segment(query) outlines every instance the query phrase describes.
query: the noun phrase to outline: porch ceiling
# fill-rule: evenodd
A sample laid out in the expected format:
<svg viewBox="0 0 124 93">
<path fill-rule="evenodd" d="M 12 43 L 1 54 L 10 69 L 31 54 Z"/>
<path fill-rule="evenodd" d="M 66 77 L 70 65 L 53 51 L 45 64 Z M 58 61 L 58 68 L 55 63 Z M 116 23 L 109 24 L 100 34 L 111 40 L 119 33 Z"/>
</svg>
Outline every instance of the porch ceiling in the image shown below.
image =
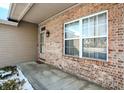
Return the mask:
<svg viewBox="0 0 124 93">
<path fill-rule="evenodd" d="M 18 3 L 15 8 L 16 9 L 12 9 L 13 11 L 11 12 L 10 10 L 10 15 L 11 13 L 10 17 L 11 19 L 19 21 L 21 20 L 29 22 L 38 24 L 43 21 L 51 17 L 60 12 L 61 12 L 66 9 L 76 4 L 74 3 L 37 3 L 33 4 L 29 3 L 31 4 L 27 3 L 29 4 L 20 3 L 20 4 Z"/>
</svg>

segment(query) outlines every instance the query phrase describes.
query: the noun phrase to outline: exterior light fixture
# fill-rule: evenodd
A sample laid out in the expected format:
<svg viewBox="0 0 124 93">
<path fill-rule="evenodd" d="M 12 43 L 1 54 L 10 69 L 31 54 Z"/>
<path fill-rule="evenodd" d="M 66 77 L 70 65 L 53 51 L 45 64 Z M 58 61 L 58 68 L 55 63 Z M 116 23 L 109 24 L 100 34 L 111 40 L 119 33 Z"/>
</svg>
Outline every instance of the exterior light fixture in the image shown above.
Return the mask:
<svg viewBox="0 0 124 93">
<path fill-rule="evenodd" d="M 46 33 L 46 37 L 49 37 L 50 35 L 50 33 L 47 29 Z"/>
</svg>

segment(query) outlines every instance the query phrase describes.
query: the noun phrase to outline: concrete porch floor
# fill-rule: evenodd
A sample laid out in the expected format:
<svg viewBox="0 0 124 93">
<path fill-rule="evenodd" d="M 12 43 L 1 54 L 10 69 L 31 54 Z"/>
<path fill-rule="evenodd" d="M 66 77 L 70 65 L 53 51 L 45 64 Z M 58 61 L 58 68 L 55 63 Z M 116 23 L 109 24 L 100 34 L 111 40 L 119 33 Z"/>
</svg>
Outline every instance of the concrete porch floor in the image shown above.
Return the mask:
<svg viewBox="0 0 124 93">
<path fill-rule="evenodd" d="M 23 73 L 28 79 L 31 84 L 34 88 L 34 89 L 39 90 L 102 90 L 105 89 L 93 83 L 89 82 L 85 80 L 82 80 L 74 76 L 64 72 L 52 66 L 45 64 L 38 64 L 34 62 L 26 62 L 28 63 L 24 63 L 18 64 L 18 65 Z"/>
</svg>

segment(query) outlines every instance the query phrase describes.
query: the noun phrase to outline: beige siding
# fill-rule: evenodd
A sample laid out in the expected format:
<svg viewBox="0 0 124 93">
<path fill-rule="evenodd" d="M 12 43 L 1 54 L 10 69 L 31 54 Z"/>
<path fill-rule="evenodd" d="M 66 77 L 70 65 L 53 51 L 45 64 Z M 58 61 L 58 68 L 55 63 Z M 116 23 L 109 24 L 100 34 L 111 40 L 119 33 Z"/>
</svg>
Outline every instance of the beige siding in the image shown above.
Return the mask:
<svg viewBox="0 0 124 93">
<path fill-rule="evenodd" d="M 0 24 L 0 67 L 2 66 L 16 64 L 16 63 L 29 61 L 36 60 L 37 43 L 37 25 L 25 22 L 21 22 L 19 26 L 17 27 L 5 25 Z"/>
</svg>

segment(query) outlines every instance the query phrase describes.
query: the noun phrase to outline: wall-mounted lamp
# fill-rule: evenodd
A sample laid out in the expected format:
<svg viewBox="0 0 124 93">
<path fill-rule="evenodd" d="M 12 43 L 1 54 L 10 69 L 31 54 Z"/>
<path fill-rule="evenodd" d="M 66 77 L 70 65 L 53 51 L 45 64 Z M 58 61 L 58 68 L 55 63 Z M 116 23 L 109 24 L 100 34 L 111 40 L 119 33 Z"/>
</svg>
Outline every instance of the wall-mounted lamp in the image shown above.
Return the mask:
<svg viewBox="0 0 124 93">
<path fill-rule="evenodd" d="M 46 33 L 46 37 L 49 37 L 50 35 L 50 33 L 47 29 Z"/>
</svg>

